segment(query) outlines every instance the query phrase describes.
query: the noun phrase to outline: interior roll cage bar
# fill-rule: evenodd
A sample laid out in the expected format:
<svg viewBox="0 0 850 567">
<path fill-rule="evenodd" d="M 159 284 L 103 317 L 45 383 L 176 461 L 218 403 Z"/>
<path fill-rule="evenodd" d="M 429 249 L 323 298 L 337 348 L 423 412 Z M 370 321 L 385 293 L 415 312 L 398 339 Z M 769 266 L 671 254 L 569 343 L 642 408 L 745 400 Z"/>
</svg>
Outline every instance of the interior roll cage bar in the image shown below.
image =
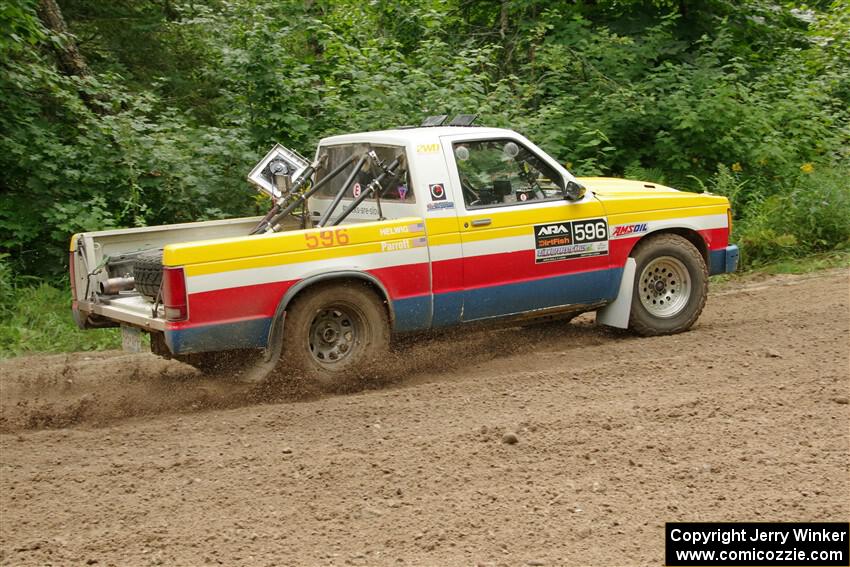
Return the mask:
<svg viewBox="0 0 850 567">
<path fill-rule="evenodd" d="M 283 220 L 350 165 L 356 161 L 356 165 L 335 195 L 333 200 L 318 222 L 317 227 L 337 226 L 344 220 L 367 198 L 375 195 L 379 220 L 384 220 L 381 207 L 381 199 L 388 187 L 384 187 L 383 182 L 388 178 L 394 178 L 406 170 L 405 156 L 401 154 L 388 165 L 371 148 L 362 154 L 352 153 L 317 183 L 312 183 L 312 175 L 327 163 L 329 154 L 323 153 L 301 173 L 288 190 L 282 190 L 280 196 L 269 211 L 249 234 L 264 234 L 281 232 Z M 332 217 L 346 193 L 367 162 L 375 166 L 380 170 L 380 174 L 372 179 L 356 198 L 334 220 Z M 306 209 L 301 216 L 302 228 L 306 228 Z"/>
</svg>

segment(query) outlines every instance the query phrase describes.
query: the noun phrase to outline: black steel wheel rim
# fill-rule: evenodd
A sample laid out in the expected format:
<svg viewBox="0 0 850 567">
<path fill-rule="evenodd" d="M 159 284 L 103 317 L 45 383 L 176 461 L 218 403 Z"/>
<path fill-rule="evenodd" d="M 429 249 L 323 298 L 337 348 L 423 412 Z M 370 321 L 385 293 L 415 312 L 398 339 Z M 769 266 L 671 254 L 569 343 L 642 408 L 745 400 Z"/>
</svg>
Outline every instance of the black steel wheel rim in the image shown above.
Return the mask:
<svg viewBox="0 0 850 567">
<path fill-rule="evenodd" d="M 331 365 L 341 363 L 351 357 L 361 343 L 364 330 L 364 320 L 362 315 L 352 307 L 347 305 L 337 304 L 320 310 L 316 313 L 311 324 L 308 339 L 308 347 L 312 357 L 315 361 L 325 365 Z"/>
</svg>

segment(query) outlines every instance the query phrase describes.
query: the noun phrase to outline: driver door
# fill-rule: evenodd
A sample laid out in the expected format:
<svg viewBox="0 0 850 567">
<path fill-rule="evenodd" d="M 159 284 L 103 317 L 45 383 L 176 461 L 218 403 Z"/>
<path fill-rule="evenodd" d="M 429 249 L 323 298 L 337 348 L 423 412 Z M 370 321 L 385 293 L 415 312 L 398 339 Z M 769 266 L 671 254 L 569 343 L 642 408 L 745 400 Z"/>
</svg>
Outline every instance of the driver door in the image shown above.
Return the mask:
<svg viewBox="0 0 850 567">
<path fill-rule="evenodd" d="M 575 202 L 565 200 L 562 193 L 566 172 L 545 154 L 522 137 L 489 137 L 480 135 L 446 136 L 442 144 L 455 194 L 462 193 L 464 202 L 458 203 L 463 269 L 463 321 L 471 321 L 579 304 L 589 304 L 615 298 L 620 272 L 612 268 L 608 250 L 608 228 L 603 206 L 590 194 Z"/>
</svg>

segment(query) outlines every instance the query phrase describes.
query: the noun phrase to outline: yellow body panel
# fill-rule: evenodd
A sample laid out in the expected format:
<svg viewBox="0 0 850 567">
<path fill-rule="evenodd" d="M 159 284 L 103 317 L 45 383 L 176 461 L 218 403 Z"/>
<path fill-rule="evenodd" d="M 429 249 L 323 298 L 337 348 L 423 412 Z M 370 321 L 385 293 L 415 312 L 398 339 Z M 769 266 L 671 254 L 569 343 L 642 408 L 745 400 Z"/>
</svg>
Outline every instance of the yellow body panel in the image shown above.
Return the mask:
<svg viewBox="0 0 850 567">
<path fill-rule="evenodd" d="M 190 242 L 165 246 L 164 266 L 185 266 L 188 276 L 346 257 L 383 252 L 382 243 L 410 237 L 425 236 L 427 226 L 428 244 L 433 246 L 527 235 L 531 225 L 558 221 L 607 216 L 611 225 L 726 213 L 729 202 L 723 197 L 686 193 L 664 188 L 657 192 L 641 186 L 630 191 L 600 191 L 598 198 L 581 203 L 565 203 L 560 206 L 540 208 L 508 208 L 447 218 L 422 219 L 414 217 L 347 225 L 336 227 L 308 229 L 276 234 Z M 470 228 L 474 220 L 489 218 L 492 223 L 485 228 Z M 308 247 L 308 238 L 320 243 L 314 247 Z"/>
<path fill-rule="evenodd" d="M 264 256 L 279 256 L 283 254 L 303 254 L 307 260 L 353 255 L 353 249 L 368 250 L 376 246 L 380 252 L 380 242 L 406 237 L 424 236 L 424 224 L 421 218 L 410 217 L 401 219 L 348 225 L 335 227 L 307 229 L 275 234 L 200 241 L 168 245 L 164 249 L 163 264 L 167 266 L 179 266 L 244 259 L 257 260 Z M 310 247 L 311 242 L 319 242 L 318 246 Z M 290 261 L 306 261 L 302 258 Z M 241 269 L 232 267 L 228 269 Z"/>
</svg>

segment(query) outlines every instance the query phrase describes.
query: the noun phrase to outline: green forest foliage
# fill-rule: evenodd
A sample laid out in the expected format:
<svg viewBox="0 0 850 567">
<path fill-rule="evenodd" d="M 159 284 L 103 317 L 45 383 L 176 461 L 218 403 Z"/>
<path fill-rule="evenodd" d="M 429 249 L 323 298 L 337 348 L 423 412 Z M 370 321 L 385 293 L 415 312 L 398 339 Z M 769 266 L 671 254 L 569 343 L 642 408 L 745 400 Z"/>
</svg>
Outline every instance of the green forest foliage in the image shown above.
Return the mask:
<svg viewBox="0 0 850 567">
<path fill-rule="evenodd" d="M 580 175 L 626 176 L 728 195 L 736 207 L 735 240 L 741 243 L 745 264 L 849 246 L 850 232 L 850 3 L 838 0 L 800 4 L 761 0 L 588 0 L 584 1 L 382 0 L 188 0 L 59 0 L 70 34 L 53 33 L 40 21 L 36 0 L 5 0 L 0 7 L 0 253 L 5 253 L 3 278 L 54 277 L 64 274 L 69 236 L 76 231 L 177 222 L 260 213 L 265 206 L 244 181 L 248 170 L 273 143 L 282 142 L 310 156 L 318 139 L 330 134 L 418 123 L 426 114 L 480 113 L 479 124 L 516 128 Z M 73 41 L 92 73 L 71 75 L 58 64 L 57 54 Z"/>
<path fill-rule="evenodd" d="M 692 190 L 704 188 L 733 196 L 738 217 L 752 230 L 737 235 L 754 241 L 754 258 L 844 245 L 849 234 L 847 209 L 848 111 L 850 104 L 850 8 L 846 2 L 820 2 L 805 7 L 760 0 L 546 2 L 529 0 L 512 2 L 409 0 L 397 2 L 239 0 L 178 3 L 170 0 L 60 1 L 72 37 L 53 34 L 39 21 L 34 0 L 10 0 L 0 10 L 0 88 L 0 166 L 3 170 L 0 243 L 18 273 L 45 275 L 61 272 L 68 238 L 74 231 L 196 220 L 257 212 L 258 204 L 244 177 L 257 158 L 277 140 L 310 155 L 318 138 L 330 134 L 416 123 L 427 113 L 479 112 L 480 123 L 517 128 L 581 175 L 596 174 L 644 178 Z M 87 78 L 63 74 L 56 65 L 55 47 L 74 40 L 93 71 Z"/>
</svg>

